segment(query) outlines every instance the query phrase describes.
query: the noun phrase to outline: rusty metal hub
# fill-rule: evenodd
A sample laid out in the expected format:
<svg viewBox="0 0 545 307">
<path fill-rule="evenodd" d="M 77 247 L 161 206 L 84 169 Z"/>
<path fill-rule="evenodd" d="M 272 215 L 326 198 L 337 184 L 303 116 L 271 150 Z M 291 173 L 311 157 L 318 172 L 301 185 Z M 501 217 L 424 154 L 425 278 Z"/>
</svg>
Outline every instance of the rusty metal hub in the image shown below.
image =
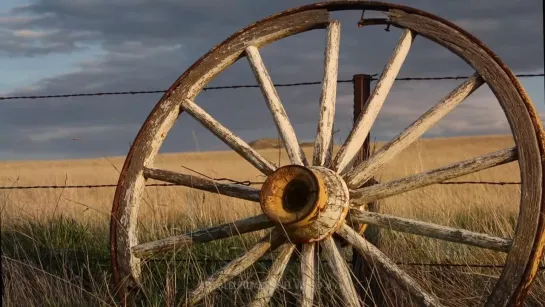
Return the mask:
<svg viewBox="0 0 545 307">
<path fill-rule="evenodd" d="M 260 193 L 260 204 L 265 215 L 286 231 L 291 240 L 300 243 L 320 240 L 337 230 L 347 216 L 349 201 L 349 191 L 344 181 L 338 174 L 327 168 L 314 166 L 310 167 L 305 167 L 297 165 L 289 165 L 277 169 L 265 182 Z"/>
</svg>

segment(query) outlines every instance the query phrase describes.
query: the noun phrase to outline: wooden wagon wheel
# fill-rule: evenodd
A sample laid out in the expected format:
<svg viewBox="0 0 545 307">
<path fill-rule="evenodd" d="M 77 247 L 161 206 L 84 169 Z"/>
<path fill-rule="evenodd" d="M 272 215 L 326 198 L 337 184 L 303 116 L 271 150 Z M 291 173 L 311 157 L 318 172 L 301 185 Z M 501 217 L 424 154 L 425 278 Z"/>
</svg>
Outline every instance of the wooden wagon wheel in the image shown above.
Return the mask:
<svg viewBox="0 0 545 307">
<path fill-rule="evenodd" d="M 115 282 L 124 303 L 131 302 L 140 286 L 140 260 L 146 256 L 254 231 L 272 228 L 271 232 L 243 255 L 229 263 L 195 288 L 187 299 L 188 304 L 197 303 L 229 279 L 241 273 L 269 250 L 278 249 L 278 254 L 264 284 L 255 295 L 254 305 L 267 305 L 297 244 L 301 244 L 301 305 L 310 306 L 313 301 L 315 248 L 319 243 L 341 291 L 341 296 L 350 307 L 359 304 L 349 270 L 338 250 L 333 234 L 339 235 L 368 261 L 372 262 L 392 281 L 402 286 L 419 305 L 440 306 L 441 302 L 348 225 L 349 220 L 507 253 L 505 266 L 485 306 L 520 305 L 526 296 L 531 282 L 535 276 L 544 245 L 543 163 L 545 138 L 542 126 L 530 99 L 514 75 L 504 63 L 480 41 L 455 25 L 434 15 L 406 6 L 370 1 L 329 1 L 295 8 L 266 18 L 239 31 L 207 53 L 185 72 L 159 101 L 141 128 L 131 148 L 121 172 L 113 204 L 110 231 L 110 248 Z M 366 203 L 510 162 L 516 160 L 519 164 L 521 180 L 520 210 L 514 237 L 509 239 L 356 209 Z M 512 131 L 516 146 L 401 179 L 362 188 L 366 181 L 484 83 L 488 84 L 505 113 Z M 475 73 L 400 134 L 363 163 L 352 168 L 351 164 L 376 118 L 416 35 L 424 37 L 450 50 L 475 69 Z M 388 18 L 364 20 L 363 25 L 388 24 L 404 30 L 391 57 L 380 76 L 368 104 L 336 156 L 331 154 L 340 32 L 340 22 L 330 19 L 329 12 L 340 10 L 371 10 L 384 12 Z M 312 161 L 306 160 L 259 53 L 259 48 L 283 38 L 315 29 L 327 29 L 327 44 L 318 129 Z M 147 179 L 156 179 L 259 203 L 264 214 L 158 241 L 137 243 L 136 224 L 140 200 Z M 240 58 L 248 61 L 260 86 L 292 165 L 277 168 L 198 106 L 193 101 L 207 83 Z M 259 170 L 268 177 L 261 190 L 235 184 L 227 184 L 154 168 L 154 160 L 164 139 L 178 117 L 184 111 L 188 113 Z"/>
</svg>

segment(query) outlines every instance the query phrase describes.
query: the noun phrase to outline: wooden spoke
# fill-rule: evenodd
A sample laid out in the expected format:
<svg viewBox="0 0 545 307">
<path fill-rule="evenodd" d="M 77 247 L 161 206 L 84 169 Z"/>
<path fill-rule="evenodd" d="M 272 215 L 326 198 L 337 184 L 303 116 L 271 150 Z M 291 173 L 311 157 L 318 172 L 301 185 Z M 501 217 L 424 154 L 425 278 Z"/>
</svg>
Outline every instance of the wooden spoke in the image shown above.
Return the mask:
<svg viewBox="0 0 545 307">
<path fill-rule="evenodd" d="M 265 236 L 262 240 L 244 254 L 230 262 L 221 269 L 215 273 L 206 280 L 202 282 L 189 294 L 186 306 L 194 305 L 200 301 L 207 295 L 219 287 L 226 282 L 237 276 L 254 263 L 269 250 L 274 250 L 284 242 L 285 242 L 285 237 L 280 232 L 274 231 L 269 235 Z"/>
<path fill-rule="evenodd" d="M 344 258 L 342 256 L 332 236 L 329 236 L 320 242 L 322 248 L 328 264 L 332 272 L 338 283 L 342 297 L 346 306 L 360 306 L 358 300 L 358 296 L 351 278 L 349 269 Z"/>
<path fill-rule="evenodd" d="M 351 202 L 357 206 L 365 205 L 367 203 L 409 191 L 445 181 L 500 165 L 517 160 L 517 152 L 515 147 L 512 148 L 501 150 L 490 154 L 481 156 L 419 174 L 413 175 L 397 180 L 350 191 Z"/>
<path fill-rule="evenodd" d="M 308 165 L 305 155 L 298 141 L 294 130 L 291 124 L 271 79 L 263 62 L 257 47 L 253 46 L 250 46 L 245 49 L 247 57 L 265 98 L 268 106 L 273 116 L 276 125 L 284 144 L 289 158 L 292 164 L 303 165 Z"/>
<path fill-rule="evenodd" d="M 273 173 L 276 168 L 273 164 L 262 156 L 244 141 L 218 122 L 209 114 L 192 101 L 186 98 L 180 107 L 187 112 L 221 140 L 254 166 L 264 174 L 269 175 Z"/>
<path fill-rule="evenodd" d="M 213 227 L 194 231 L 156 241 L 149 242 L 137 245 L 131 249 L 135 257 L 142 258 L 178 249 L 182 247 L 187 247 L 196 243 L 203 243 L 260 230 L 272 227 L 274 225 L 266 215 L 261 215 L 255 216 L 227 223 Z"/>
<path fill-rule="evenodd" d="M 355 221 L 360 223 L 364 223 L 394 230 L 443 240 L 451 242 L 460 243 L 503 252 L 508 252 L 512 244 L 512 240 L 498 237 L 491 236 L 487 234 L 479 233 L 461 229 L 443 226 L 432 223 L 425 222 L 388 215 L 360 210 L 351 210 L 350 217 L 350 221 Z"/>
<path fill-rule="evenodd" d="M 331 158 L 333 142 L 333 128 L 335 112 L 336 95 L 337 87 L 338 63 L 340 39 L 340 22 L 337 20 L 330 22 L 327 34 L 325 57 L 325 62 L 324 75 L 322 85 L 322 91 L 320 103 L 320 116 L 317 135 L 315 143 L 313 158 L 313 165 L 322 166 L 327 165 Z"/>
<path fill-rule="evenodd" d="M 351 171 L 346 174 L 345 178 L 349 187 L 356 188 L 360 186 L 375 175 L 382 167 L 398 154 L 409 146 L 447 114 L 463 101 L 472 93 L 480 87 L 484 81 L 477 72 L 454 90 L 438 104 L 430 109 L 404 131 L 374 154 L 368 160 L 364 161 L 358 165 Z"/>
<path fill-rule="evenodd" d="M 302 245 L 302 252 L 300 260 L 301 265 L 300 269 L 301 277 L 301 294 L 300 307 L 309 307 L 313 305 L 313 301 L 315 290 L 315 285 L 316 277 L 315 270 L 316 266 L 315 261 L 315 243 L 307 243 Z"/>
<path fill-rule="evenodd" d="M 397 45 L 394 50 L 393 54 L 381 75 L 369 99 L 369 101 L 358 118 L 354 127 L 351 131 L 345 143 L 340 149 L 336 156 L 334 163 L 334 168 L 338 173 L 343 174 L 347 168 L 353 161 L 356 157 L 366 138 L 392 86 L 394 81 L 397 76 L 413 42 L 415 35 L 412 31 L 405 29 Z"/>
<path fill-rule="evenodd" d="M 268 275 L 266 279 L 261 285 L 258 292 L 252 301 L 251 306 L 256 307 L 269 306 L 269 302 L 275 291 L 289 261 L 290 257 L 293 252 L 295 248 L 295 244 L 289 243 L 284 243 L 279 249 L 279 254 L 273 263 L 269 271 Z"/>
<path fill-rule="evenodd" d="M 202 178 L 192 176 L 171 171 L 152 168 L 144 168 L 144 177 L 180 185 L 219 194 L 255 202 L 259 202 L 260 195 L 259 197 L 260 190 L 258 189 L 242 185 L 221 183 L 213 180 Z"/>
<path fill-rule="evenodd" d="M 366 240 L 350 227 L 344 224 L 337 233 L 351 244 L 356 251 L 362 255 L 368 263 L 374 264 L 394 282 L 398 284 L 400 288 L 405 289 L 408 291 L 418 305 L 423 306 L 442 306 L 438 300 L 421 287 L 418 283 L 402 270 L 391 260 L 375 246 Z"/>
</svg>

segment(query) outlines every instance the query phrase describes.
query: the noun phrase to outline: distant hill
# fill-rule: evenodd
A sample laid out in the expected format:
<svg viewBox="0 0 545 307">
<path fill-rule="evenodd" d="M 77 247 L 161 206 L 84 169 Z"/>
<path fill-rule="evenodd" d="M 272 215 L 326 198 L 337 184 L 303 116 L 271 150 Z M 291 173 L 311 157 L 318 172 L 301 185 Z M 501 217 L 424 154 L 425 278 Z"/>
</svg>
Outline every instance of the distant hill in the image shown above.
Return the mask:
<svg viewBox="0 0 545 307">
<path fill-rule="evenodd" d="M 419 141 L 437 145 L 449 144 L 462 143 L 485 140 L 489 142 L 492 141 L 502 140 L 502 141 L 507 139 L 512 140 L 512 135 L 475 135 L 471 136 L 465 136 L 443 137 L 437 137 L 423 138 Z M 250 146 L 255 149 L 273 149 L 284 148 L 280 140 L 276 138 L 262 138 L 249 142 Z M 314 147 L 314 141 L 309 141 L 300 143 L 303 148 Z M 371 146 L 380 146 L 384 145 L 385 141 L 377 141 L 377 144 Z M 335 144 L 336 149 L 341 144 Z M 417 143 L 412 143 L 414 144 L 410 146 L 416 146 Z M 373 139 L 372 144 L 376 143 Z"/>
<path fill-rule="evenodd" d="M 249 142 L 250 146 L 255 149 L 264 149 L 275 148 L 279 148 L 281 145 L 280 139 L 270 138 L 262 138 Z"/>
<path fill-rule="evenodd" d="M 272 149 L 283 148 L 283 144 L 282 144 L 280 139 L 274 138 L 262 138 L 249 142 L 250 146 L 255 149 Z M 314 142 L 304 142 L 300 144 L 303 147 L 310 147 L 314 146 Z"/>
</svg>

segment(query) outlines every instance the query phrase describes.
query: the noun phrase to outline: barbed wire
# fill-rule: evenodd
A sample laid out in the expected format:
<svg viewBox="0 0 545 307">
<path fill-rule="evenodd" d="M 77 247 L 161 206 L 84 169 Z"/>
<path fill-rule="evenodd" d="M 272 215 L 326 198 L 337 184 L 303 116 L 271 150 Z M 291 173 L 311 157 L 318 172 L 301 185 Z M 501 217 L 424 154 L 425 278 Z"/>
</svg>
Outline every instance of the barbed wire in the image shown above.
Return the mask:
<svg viewBox="0 0 545 307">
<path fill-rule="evenodd" d="M 57 98 L 83 97 L 98 96 L 128 95 L 151 94 L 162 94 L 167 92 L 167 90 L 141 90 L 137 91 L 120 91 L 104 92 L 82 93 L 63 94 L 41 95 L 3 96 L 0 100 L 38 99 Z M 399 81 L 426 81 L 468 79 L 471 76 L 441 76 L 439 77 L 400 77 L 395 79 Z M 211 90 L 236 89 L 245 88 L 259 88 L 259 85 L 255 84 L 247 84 L 245 85 L 231 85 L 207 87 L 203 88 L 204 91 Z M 311 81 L 309 82 L 283 83 L 273 84 L 277 87 L 288 87 L 312 85 L 319 85 L 323 83 L 320 81 Z M 533 74 L 516 74 L 516 77 L 521 78 L 544 77 L 545 73 L 537 73 Z M 353 79 L 338 79 L 337 83 L 353 83 Z M 371 80 L 377 80 L 376 74 L 371 75 Z"/>
<path fill-rule="evenodd" d="M 436 262 L 438 263 L 429 262 L 425 263 L 421 262 L 395 262 L 395 264 L 400 266 L 435 267 L 462 268 L 479 268 L 500 269 L 504 267 L 504 264 L 487 263 L 446 263 Z M 190 258 L 170 258 L 166 259 L 156 258 L 149 258 L 143 261 L 146 262 L 188 262 L 211 263 L 229 263 L 236 259 L 208 258 L 201 259 L 192 257 Z M 68 260 L 83 262 L 87 261 L 108 262 L 112 259 L 108 257 L 101 257 L 85 255 L 72 255 L 62 254 L 57 252 L 45 256 L 59 257 Z M 259 259 L 254 262 L 256 263 L 263 264 L 272 264 L 275 259 Z M 538 271 L 545 270 L 545 265 L 538 265 Z M 353 261 L 345 259 L 346 263 L 351 264 Z M 320 260 L 321 263 L 326 263 L 328 260 Z M 292 263 L 294 260 L 290 260 Z"/>
<path fill-rule="evenodd" d="M 474 184 L 493 185 L 519 185 L 522 183 L 518 182 L 501 182 L 483 181 L 457 181 L 453 182 L 442 182 L 437 184 L 442 185 L 459 185 Z"/>
<path fill-rule="evenodd" d="M 73 189 L 96 188 L 104 188 L 117 187 L 117 184 L 96 184 L 92 185 L 40 185 L 18 186 L 0 186 L 0 190 L 17 190 L 40 189 Z M 482 181 L 461 181 L 459 182 L 446 182 L 436 183 L 439 185 L 468 185 L 472 184 L 487 185 L 520 185 L 520 182 L 504 182 Z M 224 181 L 228 181 L 233 183 L 242 185 L 246 186 L 263 184 L 265 181 L 238 181 L 225 178 Z M 147 184 L 146 187 L 179 187 L 181 186 L 190 187 L 190 186 L 179 184 L 175 184 L 165 183 L 163 184 Z M 217 180 L 216 181 L 220 182 L 223 180 Z"/>
<path fill-rule="evenodd" d="M 44 185 L 22 186 L 0 186 L 0 190 L 16 190 L 37 189 L 67 189 L 100 188 L 117 187 L 117 184 L 96 184 L 94 185 Z M 186 186 L 188 185 L 176 184 L 172 184 L 167 183 L 163 184 L 147 184 L 146 187 L 173 187 Z M 240 184 L 248 186 L 255 184 L 261 184 L 264 182 L 259 182 L 241 181 Z"/>
</svg>

